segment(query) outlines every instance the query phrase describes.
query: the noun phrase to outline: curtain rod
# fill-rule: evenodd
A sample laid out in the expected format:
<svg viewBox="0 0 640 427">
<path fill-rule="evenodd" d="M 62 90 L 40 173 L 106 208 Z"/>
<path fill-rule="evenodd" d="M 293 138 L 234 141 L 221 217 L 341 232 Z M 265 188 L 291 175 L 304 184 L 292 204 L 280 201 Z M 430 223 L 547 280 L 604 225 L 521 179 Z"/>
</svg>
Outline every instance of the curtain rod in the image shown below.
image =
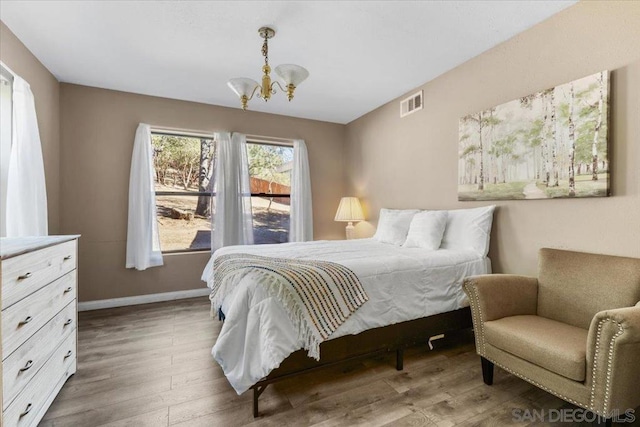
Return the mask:
<svg viewBox="0 0 640 427">
<path fill-rule="evenodd" d="M 7 68 L 3 62 L 0 62 L 0 80 L 3 84 L 7 85 L 11 84 L 14 80 L 15 79 L 15 75 L 11 70 Z"/>
<path fill-rule="evenodd" d="M 0 68 L 10 75 L 10 78 L 14 78 L 16 75 L 16 73 L 11 70 L 3 61 L 0 61 Z"/>
<path fill-rule="evenodd" d="M 247 134 L 246 137 L 248 141 L 250 141 L 268 144 L 281 145 L 293 145 L 293 138 L 286 138 L 274 137 L 259 135 L 255 135 Z"/>
<path fill-rule="evenodd" d="M 187 136 L 200 137 L 213 138 L 215 133 L 214 131 L 209 132 L 186 129 L 155 126 L 151 125 L 151 132 L 166 134 L 180 136 Z M 289 138 L 272 137 L 268 136 L 247 134 L 246 136 L 247 140 L 259 143 L 278 145 L 293 145 L 293 139 Z"/>
<path fill-rule="evenodd" d="M 186 129 L 174 128 L 150 125 L 152 133 L 153 132 L 179 136 L 187 136 L 200 137 L 213 138 L 214 132 L 212 131 L 210 132 Z"/>
</svg>

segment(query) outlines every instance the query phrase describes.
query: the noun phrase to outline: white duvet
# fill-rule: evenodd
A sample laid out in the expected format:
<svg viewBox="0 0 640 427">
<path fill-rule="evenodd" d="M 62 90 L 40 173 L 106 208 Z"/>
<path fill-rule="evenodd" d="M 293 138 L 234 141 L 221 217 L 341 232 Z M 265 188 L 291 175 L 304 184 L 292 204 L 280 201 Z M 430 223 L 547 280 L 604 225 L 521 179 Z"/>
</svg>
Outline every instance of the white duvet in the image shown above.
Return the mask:
<svg viewBox="0 0 640 427">
<path fill-rule="evenodd" d="M 433 251 L 417 248 L 404 248 L 367 239 L 345 241 L 319 241 L 270 245 L 234 246 L 217 250 L 205 268 L 202 278 L 211 287 L 213 260 L 218 256 L 234 253 L 245 253 L 277 257 L 323 260 L 339 263 L 351 269 L 359 278 L 369 297 L 368 301 L 340 326 L 329 339 L 351 334 L 357 334 L 365 330 L 428 316 L 458 309 L 468 304 L 461 286 L 463 278 L 472 275 L 490 273 L 490 261 L 471 251 L 455 251 L 442 249 Z M 265 377 L 293 352 L 303 347 L 296 331 L 279 301 L 267 294 L 263 287 L 258 284 L 258 276 L 250 273 L 240 278 L 224 298 L 222 308 L 226 318 L 211 354 L 220 365 L 233 388 L 240 394 Z"/>
</svg>

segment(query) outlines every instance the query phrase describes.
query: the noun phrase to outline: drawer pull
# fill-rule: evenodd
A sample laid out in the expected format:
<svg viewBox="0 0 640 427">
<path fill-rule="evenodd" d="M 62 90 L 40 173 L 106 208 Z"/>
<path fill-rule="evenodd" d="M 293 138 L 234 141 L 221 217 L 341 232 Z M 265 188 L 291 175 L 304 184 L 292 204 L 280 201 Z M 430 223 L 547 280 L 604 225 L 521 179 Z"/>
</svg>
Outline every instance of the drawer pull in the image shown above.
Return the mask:
<svg viewBox="0 0 640 427">
<path fill-rule="evenodd" d="M 25 409 L 19 416 L 21 418 L 25 416 L 31 411 L 32 407 L 32 403 L 29 403 Z"/>
<path fill-rule="evenodd" d="M 70 349 L 64 357 L 64 359 L 65 359 L 69 358 L 72 354 L 72 352 Z"/>
<path fill-rule="evenodd" d="M 28 360 L 28 361 L 24 367 L 19 370 L 20 372 L 24 372 L 28 370 L 32 367 L 33 363 L 33 361 L 32 360 Z"/>
<path fill-rule="evenodd" d="M 72 319 L 68 319 L 63 325 L 63 326 L 67 326 L 71 324 L 73 320 Z"/>
<path fill-rule="evenodd" d="M 31 316 L 27 316 L 24 320 L 20 321 L 18 324 L 19 327 L 24 325 L 27 324 L 32 321 L 32 317 Z"/>
<path fill-rule="evenodd" d="M 73 289 L 72 287 L 68 287 L 64 290 L 63 294 L 64 292 L 65 294 L 72 291 Z"/>
<path fill-rule="evenodd" d="M 73 257 L 70 255 L 66 256 L 63 258 L 63 261 L 66 261 L 71 259 Z"/>
<path fill-rule="evenodd" d="M 32 273 L 30 272 L 28 272 L 23 275 L 18 276 L 18 280 L 24 280 L 32 276 Z"/>
</svg>

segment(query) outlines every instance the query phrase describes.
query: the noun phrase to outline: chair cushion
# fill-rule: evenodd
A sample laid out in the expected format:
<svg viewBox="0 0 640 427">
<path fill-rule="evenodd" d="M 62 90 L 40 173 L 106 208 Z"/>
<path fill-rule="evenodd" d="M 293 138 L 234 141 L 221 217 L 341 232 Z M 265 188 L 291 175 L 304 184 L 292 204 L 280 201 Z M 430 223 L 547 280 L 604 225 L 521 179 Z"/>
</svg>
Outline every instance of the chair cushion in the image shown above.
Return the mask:
<svg viewBox="0 0 640 427">
<path fill-rule="evenodd" d="M 500 349 L 562 376 L 577 381 L 584 381 L 586 373 L 586 353 L 588 330 L 565 324 L 557 321 L 534 315 L 522 315 L 502 318 L 497 320 L 485 322 L 484 327 L 485 340 L 490 344 Z"/>
</svg>

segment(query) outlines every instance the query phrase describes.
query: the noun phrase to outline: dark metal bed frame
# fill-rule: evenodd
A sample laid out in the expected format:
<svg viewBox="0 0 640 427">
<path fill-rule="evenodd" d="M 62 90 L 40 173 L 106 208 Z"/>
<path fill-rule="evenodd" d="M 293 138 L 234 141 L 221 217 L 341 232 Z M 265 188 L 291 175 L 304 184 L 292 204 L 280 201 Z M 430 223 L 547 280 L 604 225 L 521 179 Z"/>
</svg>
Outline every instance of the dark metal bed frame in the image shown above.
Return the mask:
<svg viewBox="0 0 640 427">
<path fill-rule="evenodd" d="M 330 366 L 347 361 L 392 351 L 396 351 L 396 370 L 402 370 L 404 349 L 413 345 L 426 342 L 430 337 L 472 327 L 471 313 L 469 307 L 465 308 L 378 328 L 367 330 L 355 335 L 350 335 L 323 342 L 320 346 L 321 359 L 317 361 L 307 356 L 307 350 L 299 350 L 293 353 L 284 360 L 279 367 L 272 371 L 269 375 L 252 386 L 253 392 L 253 417 L 259 417 L 258 398 L 270 384 L 318 369 Z"/>
</svg>

